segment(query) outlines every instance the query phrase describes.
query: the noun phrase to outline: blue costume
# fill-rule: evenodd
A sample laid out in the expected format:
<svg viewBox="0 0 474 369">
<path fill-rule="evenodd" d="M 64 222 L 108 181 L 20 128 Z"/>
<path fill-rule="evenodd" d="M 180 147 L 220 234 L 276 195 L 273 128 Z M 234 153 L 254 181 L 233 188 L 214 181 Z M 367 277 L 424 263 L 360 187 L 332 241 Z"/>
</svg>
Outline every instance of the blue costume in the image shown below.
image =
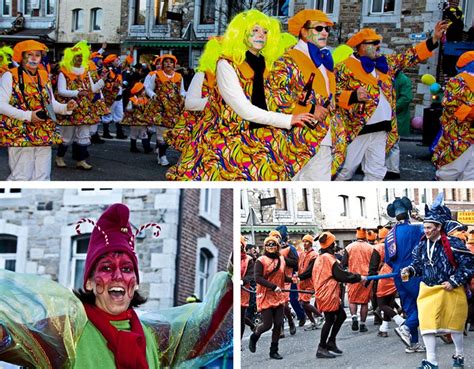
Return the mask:
<svg viewBox="0 0 474 369">
<path fill-rule="evenodd" d="M 419 293 L 420 278 L 412 278 L 407 282 L 402 282 L 399 274 L 401 269 L 412 263 L 412 252 L 419 242 L 424 233 L 422 225 L 412 225 L 407 219 L 398 223 L 390 232 L 385 241 L 385 263 L 389 265 L 397 275 L 394 278 L 395 284 L 400 297 L 403 309 L 407 316 L 406 320 L 404 324 L 409 328 L 411 336 L 411 343 L 414 344 L 418 342 L 418 313 L 416 301 Z M 397 199 L 387 207 L 388 215 L 393 217 L 408 213 L 411 209 L 411 201 L 405 197 L 402 199 Z"/>
</svg>

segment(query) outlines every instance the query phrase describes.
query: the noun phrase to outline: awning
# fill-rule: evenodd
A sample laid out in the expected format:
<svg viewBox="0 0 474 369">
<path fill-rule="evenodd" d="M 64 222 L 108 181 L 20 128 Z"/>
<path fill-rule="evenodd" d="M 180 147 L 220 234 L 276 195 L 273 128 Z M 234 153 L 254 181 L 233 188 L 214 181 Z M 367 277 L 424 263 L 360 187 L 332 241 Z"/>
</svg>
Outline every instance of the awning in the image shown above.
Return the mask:
<svg viewBox="0 0 474 369">
<path fill-rule="evenodd" d="M 287 225 L 288 233 L 315 233 L 320 231 L 320 227 L 316 225 Z M 278 225 L 259 225 L 253 226 L 253 231 L 256 233 L 268 233 L 273 230 L 275 230 Z M 246 234 L 252 232 L 252 226 L 242 225 L 241 228 L 241 232 Z"/>
<path fill-rule="evenodd" d="M 55 29 L 24 29 L 19 32 L 13 34 L 5 35 L 0 35 L 0 42 L 9 43 L 14 43 L 26 40 L 36 40 L 48 44 L 52 44 L 56 41 L 49 36 Z M 3 31 L 5 30 L 0 30 L 0 32 Z"/>
<path fill-rule="evenodd" d="M 189 47 L 191 41 L 185 40 L 180 39 L 176 40 L 171 39 L 169 40 L 124 40 L 124 47 L 126 48 L 134 46 L 137 47 L 145 47 L 154 48 L 158 47 L 167 48 L 181 48 L 179 47 L 185 48 Z M 208 40 L 193 40 L 190 45 L 195 48 L 202 48 Z"/>
</svg>

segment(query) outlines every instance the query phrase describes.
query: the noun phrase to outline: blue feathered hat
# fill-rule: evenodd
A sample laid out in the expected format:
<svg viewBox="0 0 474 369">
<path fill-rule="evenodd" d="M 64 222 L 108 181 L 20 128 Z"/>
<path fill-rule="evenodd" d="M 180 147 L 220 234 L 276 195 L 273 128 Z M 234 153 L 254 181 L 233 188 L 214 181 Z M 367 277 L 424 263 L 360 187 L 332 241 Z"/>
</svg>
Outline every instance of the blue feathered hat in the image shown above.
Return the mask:
<svg viewBox="0 0 474 369">
<path fill-rule="evenodd" d="M 400 214 L 407 213 L 412 210 L 412 205 L 411 201 L 408 197 L 404 197 L 402 198 L 396 198 L 392 203 L 387 206 L 387 214 L 391 217 L 395 217 Z"/>
<path fill-rule="evenodd" d="M 424 222 L 436 223 L 443 225 L 452 219 L 451 210 L 444 205 L 443 206 L 444 197 L 444 193 L 439 193 L 430 208 L 425 204 L 425 215 Z"/>
<path fill-rule="evenodd" d="M 276 229 L 280 234 L 283 242 L 287 242 L 288 240 L 288 230 L 286 226 L 285 225 L 281 225 L 277 227 L 276 228 Z"/>
</svg>

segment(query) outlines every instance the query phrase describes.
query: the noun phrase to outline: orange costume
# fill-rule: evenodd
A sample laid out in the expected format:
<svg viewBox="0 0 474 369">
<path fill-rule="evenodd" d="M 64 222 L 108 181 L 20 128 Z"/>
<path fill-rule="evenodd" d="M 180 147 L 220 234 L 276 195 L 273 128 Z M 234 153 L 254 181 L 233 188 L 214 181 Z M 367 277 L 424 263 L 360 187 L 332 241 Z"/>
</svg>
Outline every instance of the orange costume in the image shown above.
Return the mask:
<svg viewBox="0 0 474 369">
<path fill-rule="evenodd" d="M 304 251 L 300 254 L 299 263 L 299 268 L 298 270 L 302 273 L 306 271 L 310 265 L 310 263 L 318 258 L 317 252 L 313 249 L 308 250 L 310 251 Z M 300 281 L 297 287 L 301 290 L 312 290 L 313 286 L 312 278 L 308 278 Z M 311 294 L 301 293 L 299 296 L 299 301 L 310 302 L 312 296 Z"/>
<path fill-rule="evenodd" d="M 355 273 L 362 275 L 368 275 L 368 270 L 371 257 L 374 248 L 364 241 L 358 240 L 347 246 L 345 250 L 347 254 L 348 262 L 348 272 Z M 356 283 L 348 286 L 348 297 L 349 303 L 356 304 L 367 304 L 370 299 L 372 287 L 371 286 L 365 287 L 363 283 Z"/>
<path fill-rule="evenodd" d="M 269 282 L 283 289 L 284 288 L 286 271 L 285 270 L 286 266 L 285 261 L 283 256 L 281 256 L 277 259 L 273 259 L 263 255 L 256 260 L 263 265 L 263 277 Z M 256 297 L 257 301 L 257 310 L 260 311 L 271 308 L 276 307 L 285 303 L 285 295 L 281 292 L 276 292 L 269 289 L 269 288 L 257 283 L 257 293 Z M 278 269 L 276 270 L 279 260 L 280 264 Z"/>
<path fill-rule="evenodd" d="M 241 252 L 241 279 L 243 279 L 246 274 L 248 269 L 249 263 L 252 259 L 251 256 Z M 244 307 L 248 307 L 249 305 L 250 297 L 250 293 L 241 289 L 241 306 Z M 249 288 L 249 284 L 244 284 L 244 287 Z"/>
<path fill-rule="evenodd" d="M 378 281 L 377 287 L 377 291 L 376 293 L 377 297 L 382 297 L 391 295 L 396 292 L 396 288 L 395 283 L 393 278 L 383 278 Z M 379 243 L 375 246 L 375 250 L 379 253 L 381 262 L 381 266 L 379 270 L 379 274 L 387 274 L 392 273 L 392 268 L 385 263 L 384 264 L 385 252 L 385 243 Z"/>
<path fill-rule="evenodd" d="M 340 292 L 340 285 L 333 276 L 332 270 L 334 263 L 339 262 L 334 255 L 329 253 L 325 253 L 318 256 L 313 267 L 313 283 L 318 310 L 321 312 L 326 312 L 337 311 L 341 303 Z"/>
</svg>

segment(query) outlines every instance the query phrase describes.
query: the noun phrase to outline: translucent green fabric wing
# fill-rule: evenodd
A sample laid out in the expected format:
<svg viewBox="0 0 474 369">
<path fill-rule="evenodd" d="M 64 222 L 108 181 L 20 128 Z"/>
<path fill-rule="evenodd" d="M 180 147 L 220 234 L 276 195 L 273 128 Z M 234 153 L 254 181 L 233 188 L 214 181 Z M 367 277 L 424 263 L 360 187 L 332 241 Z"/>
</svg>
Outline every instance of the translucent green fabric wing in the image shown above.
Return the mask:
<svg viewBox="0 0 474 369">
<path fill-rule="evenodd" d="M 87 320 L 82 304 L 71 291 L 55 282 L 39 276 L 16 273 L 0 269 L 0 360 L 15 364 L 38 369 L 61 368 L 70 368 L 76 355 L 75 348 Z"/>
<path fill-rule="evenodd" d="M 232 280 L 228 272 L 221 272 L 216 274 L 210 286 L 208 293 L 202 303 L 194 303 L 163 310 L 158 313 L 148 313 L 140 314 L 140 320 L 152 330 L 155 336 L 159 349 L 160 362 L 162 366 L 182 369 L 200 367 L 222 355 L 226 351 L 232 348 L 233 336 L 233 316 L 232 312 L 233 298 Z"/>
</svg>

